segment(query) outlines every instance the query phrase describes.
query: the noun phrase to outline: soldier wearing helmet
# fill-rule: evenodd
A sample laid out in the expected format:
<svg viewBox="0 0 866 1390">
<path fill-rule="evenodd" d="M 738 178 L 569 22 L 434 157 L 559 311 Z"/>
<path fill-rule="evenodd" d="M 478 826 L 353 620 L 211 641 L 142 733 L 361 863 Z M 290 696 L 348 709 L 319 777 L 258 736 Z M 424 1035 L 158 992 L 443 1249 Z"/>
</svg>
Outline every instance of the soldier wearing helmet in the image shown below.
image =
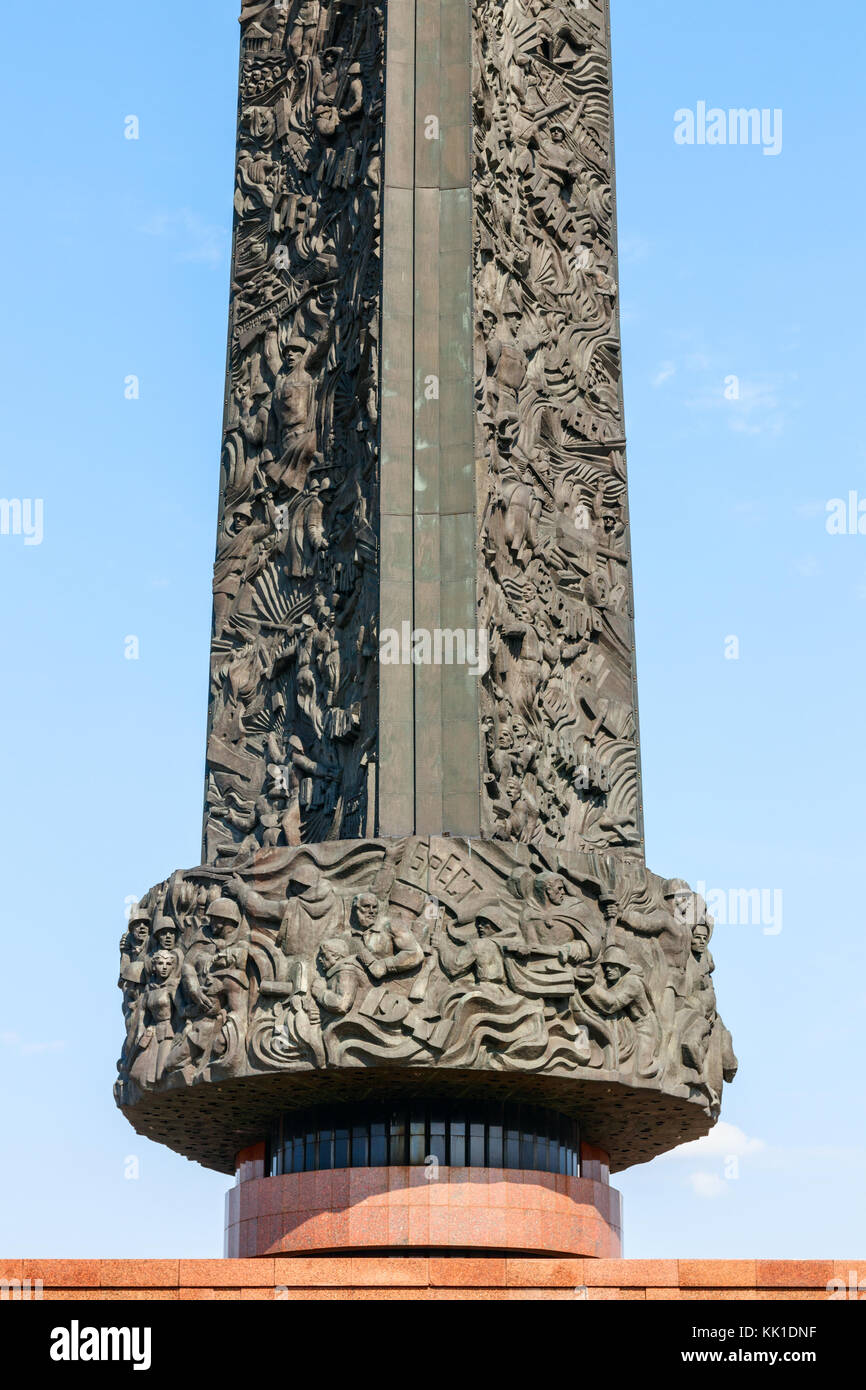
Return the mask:
<svg viewBox="0 0 866 1390">
<path fill-rule="evenodd" d="M 261 542 L 274 530 L 274 517 L 256 522 L 250 505 L 244 503 L 228 510 L 218 539 L 213 585 L 214 623 L 214 636 L 219 637 L 224 630 L 237 603 L 241 587 L 257 574 L 263 562 Z"/>
<path fill-rule="evenodd" d="M 130 913 L 126 931 L 121 940 L 121 977 L 119 983 L 123 989 L 125 978 L 140 978 L 140 966 L 143 961 L 150 932 L 151 919 L 148 911 L 136 905 Z M 130 969 L 134 971 L 139 966 L 138 976 L 128 974 Z"/>
<path fill-rule="evenodd" d="M 580 990 L 581 1000 L 602 1015 L 614 1021 L 613 1037 L 616 1054 L 613 1060 L 613 1068 L 618 1070 L 623 1062 L 634 1053 L 634 1070 L 639 1077 L 650 1078 L 658 1074 L 660 1065 L 657 1055 L 661 1041 L 661 1029 L 651 1000 L 641 975 L 623 949 L 615 945 L 605 949 L 600 962 L 600 974 L 590 986 Z"/>
<path fill-rule="evenodd" d="M 185 957 L 182 974 L 186 993 L 195 1013 L 213 1017 L 222 1010 L 229 1014 L 243 1012 L 249 985 L 246 971 L 248 955 L 242 918 L 237 903 L 227 898 L 217 898 L 206 910 L 205 936 L 194 943 Z"/>
<path fill-rule="evenodd" d="M 266 922 L 279 924 L 276 943 L 287 955 L 300 957 L 308 962 L 314 960 L 322 941 L 345 932 L 344 912 L 342 903 L 315 863 L 304 856 L 299 856 L 293 862 L 288 872 L 289 894 L 285 899 L 269 899 L 256 892 L 236 874 L 230 879 L 230 887 L 245 910 L 253 916 Z"/>
<path fill-rule="evenodd" d="M 122 1008 L 127 1027 L 127 1036 L 120 1062 L 121 1067 L 131 1055 L 140 1013 L 140 1002 L 145 983 L 144 974 L 151 921 L 149 912 L 136 904 L 130 914 L 126 933 L 121 940 L 121 958 L 118 985 L 122 992 Z"/>
<path fill-rule="evenodd" d="M 179 973 L 183 960 L 183 952 L 178 943 L 179 937 L 179 928 L 171 918 L 163 916 L 154 918 L 153 931 L 154 946 L 147 959 L 145 972 L 149 980 L 153 978 L 156 954 L 162 953 L 170 955 L 174 963 L 174 970 Z"/>
</svg>

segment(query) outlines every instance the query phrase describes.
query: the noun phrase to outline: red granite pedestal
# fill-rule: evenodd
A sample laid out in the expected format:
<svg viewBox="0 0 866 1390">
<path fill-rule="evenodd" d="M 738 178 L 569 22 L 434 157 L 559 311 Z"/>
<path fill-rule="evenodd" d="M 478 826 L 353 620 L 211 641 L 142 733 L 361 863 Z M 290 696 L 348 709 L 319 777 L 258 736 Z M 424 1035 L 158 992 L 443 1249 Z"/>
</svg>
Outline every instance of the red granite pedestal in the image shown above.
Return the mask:
<svg viewBox="0 0 866 1390">
<path fill-rule="evenodd" d="M 607 1154 L 585 1143 L 581 1147 L 581 1177 L 570 1177 L 542 1172 L 494 1168 L 366 1167 L 265 1177 L 263 1144 L 239 1154 L 237 1184 L 227 1195 L 225 1253 L 229 1258 L 326 1255 L 459 1253 L 619 1258 L 622 1250 L 621 1198 L 610 1185 Z"/>
<path fill-rule="evenodd" d="M 235 1301 L 530 1300 L 555 1301 L 816 1301 L 848 1301 L 866 1298 L 866 1259 L 756 1260 L 605 1259 L 484 1254 L 466 1255 L 452 1251 L 441 1255 L 387 1254 L 289 1256 L 251 1259 L 0 1259 L 0 1276 L 13 1300 L 97 1301 L 112 1300 L 147 1302 L 217 1300 Z"/>
</svg>

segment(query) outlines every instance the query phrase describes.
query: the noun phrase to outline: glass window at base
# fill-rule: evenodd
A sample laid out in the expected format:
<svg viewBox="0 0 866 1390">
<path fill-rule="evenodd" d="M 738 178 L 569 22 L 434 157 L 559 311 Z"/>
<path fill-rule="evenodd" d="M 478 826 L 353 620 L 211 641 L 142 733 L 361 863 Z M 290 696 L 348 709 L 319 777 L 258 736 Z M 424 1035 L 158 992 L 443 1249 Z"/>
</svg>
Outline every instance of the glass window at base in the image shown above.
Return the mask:
<svg viewBox="0 0 866 1390">
<path fill-rule="evenodd" d="M 413 1102 L 404 1106 L 366 1105 L 318 1108 L 286 1112 L 274 1126 L 269 1137 L 267 1170 L 270 1176 L 334 1168 L 408 1166 L 478 1167 L 520 1169 L 577 1177 L 580 1171 L 578 1123 L 575 1119 L 541 1107 L 511 1103 L 458 1104 Z"/>
</svg>

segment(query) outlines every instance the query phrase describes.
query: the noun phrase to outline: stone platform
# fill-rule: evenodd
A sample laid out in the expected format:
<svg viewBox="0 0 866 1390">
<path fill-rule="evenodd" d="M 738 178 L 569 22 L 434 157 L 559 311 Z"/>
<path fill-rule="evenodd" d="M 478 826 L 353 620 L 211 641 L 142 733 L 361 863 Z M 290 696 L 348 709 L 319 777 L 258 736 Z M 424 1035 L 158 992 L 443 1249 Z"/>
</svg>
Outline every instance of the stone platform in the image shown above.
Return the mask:
<svg viewBox="0 0 866 1390">
<path fill-rule="evenodd" d="M 426 1256 L 356 1256 L 238 1259 L 93 1260 L 0 1260 L 0 1280 L 43 1280 L 45 1300 L 224 1300 L 305 1301 L 424 1300 L 658 1301 L 663 1300 L 828 1301 L 831 1280 L 848 1284 L 852 1270 L 866 1271 L 866 1260 L 649 1260 L 448 1255 Z"/>
</svg>

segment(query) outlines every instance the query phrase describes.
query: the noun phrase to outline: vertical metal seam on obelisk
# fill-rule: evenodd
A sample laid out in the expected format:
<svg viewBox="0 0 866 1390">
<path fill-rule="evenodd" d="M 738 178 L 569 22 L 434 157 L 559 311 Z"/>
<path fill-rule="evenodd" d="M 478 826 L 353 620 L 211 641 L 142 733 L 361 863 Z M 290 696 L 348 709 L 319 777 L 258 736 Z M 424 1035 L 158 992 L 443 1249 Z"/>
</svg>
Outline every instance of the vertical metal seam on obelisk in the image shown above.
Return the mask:
<svg viewBox="0 0 866 1390">
<path fill-rule="evenodd" d="M 382 371 L 380 397 L 381 458 L 380 525 L 380 634 L 391 628 L 402 636 L 404 622 L 413 627 L 412 405 L 413 259 L 412 213 L 414 174 L 414 0 L 396 0 L 386 8 L 385 148 L 382 223 Z M 399 835 L 414 830 L 414 692 L 411 666 L 379 662 L 379 833 Z"/>
<path fill-rule="evenodd" d="M 439 267 L 441 200 L 439 185 L 440 140 L 434 124 L 441 118 L 439 0 L 416 0 L 415 141 L 413 207 L 414 227 L 413 242 L 416 273 L 413 304 L 413 511 L 414 613 L 418 631 L 431 635 L 441 628 L 441 518 L 440 513 L 439 396 L 436 384 L 441 375 L 439 321 L 441 289 Z M 443 827 L 443 763 L 442 668 L 423 660 L 414 666 L 416 775 L 416 833 L 437 834 Z"/>
<path fill-rule="evenodd" d="M 477 628 L 474 409 L 472 357 L 472 255 L 470 135 L 471 129 L 471 57 L 469 0 L 442 0 L 440 7 L 440 107 L 439 176 L 440 198 L 440 485 L 439 494 L 442 627 L 448 631 L 474 634 Z M 443 829 L 455 835 L 480 834 L 478 684 L 468 662 L 442 665 L 443 785 Z"/>
<path fill-rule="evenodd" d="M 408 598 L 410 630 L 414 634 L 417 612 L 417 524 L 415 500 L 416 440 L 415 408 L 417 281 L 417 213 L 416 202 L 418 137 L 417 124 L 418 52 L 418 9 L 423 0 L 414 0 L 412 16 L 412 79 L 409 109 L 407 113 L 411 139 L 410 187 L 411 245 L 410 257 L 411 271 L 409 349 L 410 354 L 409 385 L 410 436 L 409 449 L 410 558 L 411 584 Z M 410 667 L 412 720 L 411 739 L 412 781 L 412 829 L 418 834 L 418 789 L 419 767 L 417 736 L 418 730 L 418 694 L 416 669 L 413 663 Z"/>
</svg>

